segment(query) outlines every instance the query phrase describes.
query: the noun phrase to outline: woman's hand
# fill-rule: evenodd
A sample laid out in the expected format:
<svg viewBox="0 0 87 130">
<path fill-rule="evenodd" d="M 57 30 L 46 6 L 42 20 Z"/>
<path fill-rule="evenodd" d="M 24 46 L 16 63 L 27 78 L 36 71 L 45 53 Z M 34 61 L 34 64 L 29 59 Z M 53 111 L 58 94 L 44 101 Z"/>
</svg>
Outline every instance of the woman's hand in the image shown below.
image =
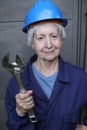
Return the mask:
<svg viewBox="0 0 87 130">
<path fill-rule="evenodd" d="M 28 110 L 34 107 L 34 103 L 32 95 L 32 92 L 34 91 L 30 90 L 28 91 L 23 92 L 25 93 L 18 93 L 16 96 L 16 113 L 20 116 L 24 116 Z"/>
<path fill-rule="evenodd" d="M 78 124 L 75 130 L 87 130 L 87 126 L 83 125 L 80 125 Z"/>
</svg>

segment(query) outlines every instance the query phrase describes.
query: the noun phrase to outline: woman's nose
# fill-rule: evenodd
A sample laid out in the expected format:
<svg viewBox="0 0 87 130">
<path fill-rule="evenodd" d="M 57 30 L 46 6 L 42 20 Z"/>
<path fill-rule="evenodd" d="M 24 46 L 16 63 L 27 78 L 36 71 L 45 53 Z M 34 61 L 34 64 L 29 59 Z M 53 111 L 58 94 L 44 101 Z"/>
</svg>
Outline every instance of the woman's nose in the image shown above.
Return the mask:
<svg viewBox="0 0 87 130">
<path fill-rule="evenodd" d="M 50 37 L 47 37 L 46 40 L 46 47 L 51 48 L 52 46 L 52 42 Z"/>
</svg>

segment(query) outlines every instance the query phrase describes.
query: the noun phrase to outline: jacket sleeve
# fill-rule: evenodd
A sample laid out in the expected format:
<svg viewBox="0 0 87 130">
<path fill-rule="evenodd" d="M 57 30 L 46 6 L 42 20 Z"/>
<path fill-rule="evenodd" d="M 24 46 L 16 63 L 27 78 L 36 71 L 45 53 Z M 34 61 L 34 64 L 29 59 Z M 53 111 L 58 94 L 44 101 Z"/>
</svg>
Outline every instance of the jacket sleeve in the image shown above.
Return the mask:
<svg viewBox="0 0 87 130">
<path fill-rule="evenodd" d="M 9 83 L 8 84 L 5 97 L 5 106 L 7 113 L 7 120 L 6 124 L 8 128 L 8 130 L 34 130 L 34 124 L 30 122 L 27 114 L 23 117 L 21 117 L 17 115 L 15 110 L 16 106 L 15 95 L 19 92 L 17 84 L 15 80 L 16 79 L 11 79 Z"/>
</svg>

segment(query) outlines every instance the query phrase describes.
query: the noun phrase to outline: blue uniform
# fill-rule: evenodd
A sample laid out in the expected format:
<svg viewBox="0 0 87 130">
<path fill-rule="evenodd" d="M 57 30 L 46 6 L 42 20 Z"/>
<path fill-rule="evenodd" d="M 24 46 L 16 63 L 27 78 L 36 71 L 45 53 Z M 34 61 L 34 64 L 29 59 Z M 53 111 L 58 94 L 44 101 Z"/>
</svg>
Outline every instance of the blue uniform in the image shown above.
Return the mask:
<svg viewBox="0 0 87 130">
<path fill-rule="evenodd" d="M 64 61 L 63 60 L 60 56 L 59 59 L 59 68 L 58 75 L 55 82 L 52 93 L 50 99 L 47 98 L 47 97 L 36 80 L 31 67 L 32 63 L 36 60 L 37 56 L 33 56 L 30 60 L 25 69 L 23 75 L 22 79 L 26 90 L 32 89 L 33 91 L 33 96 L 35 104 L 34 111 L 38 121 L 36 124 L 31 123 L 29 119 L 27 113 L 24 117 L 20 117 L 16 114 L 15 110 L 16 104 L 15 99 L 15 95 L 20 92 L 19 91 L 18 86 L 14 78 L 11 79 L 9 83 L 7 88 L 5 100 L 5 104 L 8 116 L 7 125 L 8 129 L 11 130 L 75 130 L 76 124 L 78 123 L 79 119 L 80 111 L 81 107 L 87 104 L 87 74 L 81 69 Z"/>
</svg>

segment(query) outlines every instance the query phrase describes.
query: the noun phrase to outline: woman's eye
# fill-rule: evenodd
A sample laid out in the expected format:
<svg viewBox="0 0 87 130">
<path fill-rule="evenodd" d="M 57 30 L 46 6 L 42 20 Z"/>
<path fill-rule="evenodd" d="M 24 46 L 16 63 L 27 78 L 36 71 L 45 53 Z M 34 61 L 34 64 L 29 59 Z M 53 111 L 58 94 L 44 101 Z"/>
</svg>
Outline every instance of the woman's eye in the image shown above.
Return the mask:
<svg viewBox="0 0 87 130">
<path fill-rule="evenodd" d="M 55 35 L 52 35 L 53 38 L 57 38 L 59 36 Z"/>
<path fill-rule="evenodd" d="M 41 40 L 43 39 L 43 37 L 39 37 L 36 39 Z"/>
</svg>

